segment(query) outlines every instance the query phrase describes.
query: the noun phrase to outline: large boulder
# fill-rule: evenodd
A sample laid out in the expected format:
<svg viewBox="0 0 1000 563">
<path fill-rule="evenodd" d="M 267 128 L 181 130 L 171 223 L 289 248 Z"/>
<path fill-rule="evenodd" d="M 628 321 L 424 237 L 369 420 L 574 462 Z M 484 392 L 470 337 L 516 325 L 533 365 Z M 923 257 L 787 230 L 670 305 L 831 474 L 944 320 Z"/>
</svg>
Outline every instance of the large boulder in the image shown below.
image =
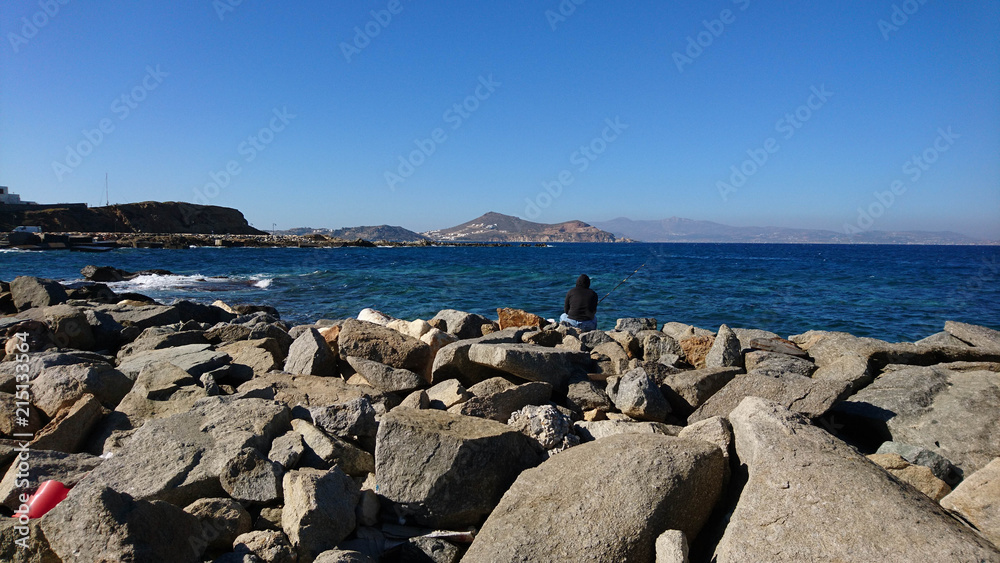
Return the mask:
<svg viewBox="0 0 1000 563">
<path fill-rule="evenodd" d="M 514 327 L 533 327 L 540 328 L 545 326 L 549 323 L 543 317 L 520 309 L 508 308 L 498 308 L 497 310 L 499 327 L 501 330 Z"/>
<path fill-rule="evenodd" d="M 793 411 L 812 417 L 822 416 L 839 401 L 846 397 L 850 387 L 847 382 L 817 380 L 793 374 L 784 374 L 776 377 L 750 374 L 734 378 L 725 386 L 691 414 L 688 419 L 689 424 L 716 416 L 727 417 L 747 396 L 759 397 L 778 402 Z"/>
<path fill-rule="evenodd" d="M 232 342 L 218 348 L 219 352 L 229 355 L 233 366 L 245 366 L 247 379 L 253 376 L 282 368 L 286 358 L 286 354 L 278 340 L 271 338 L 259 338 L 255 339 Z"/>
<path fill-rule="evenodd" d="M 35 307 L 44 307 L 64 303 L 68 298 L 66 291 L 57 281 L 27 276 L 18 276 L 10 283 L 10 291 L 16 308 L 20 311 Z"/>
<path fill-rule="evenodd" d="M 60 348 L 67 348 L 83 350 L 93 350 L 97 342 L 86 314 L 81 308 L 63 304 L 46 307 L 39 312 L 40 320 L 44 320 L 51 330 L 53 342 Z"/>
<path fill-rule="evenodd" d="M 396 408 L 382 418 L 378 431 L 375 455 L 379 494 L 396 504 L 399 514 L 413 518 L 415 522 L 434 527 L 454 528 L 478 524 L 482 518 L 491 512 L 504 493 L 521 471 L 538 463 L 538 458 L 529 439 L 515 429 L 498 422 L 439 411 Z"/>
<path fill-rule="evenodd" d="M 316 328 L 309 328 L 296 338 L 292 344 L 285 362 L 284 371 L 295 374 L 323 376 L 338 375 L 337 357 Z"/>
<path fill-rule="evenodd" d="M 118 365 L 117 369 L 130 379 L 135 380 L 141 370 L 151 364 L 162 362 L 169 362 L 197 377 L 229 363 L 231 359 L 227 354 L 212 350 L 209 344 L 191 344 L 175 347 L 143 351 L 129 356 Z"/>
<path fill-rule="evenodd" d="M 33 404 L 48 416 L 53 417 L 61 410 L 74 404 L 86 394 L 91 394 L 107 408 L 114 409 L 132 387 L 132 382 L 122 373 L 106 364 L 95 363 L 52 366 L 41 371 L 32 383 Z"/>
<path fill-rule="evenodd" d="M 370 386 L 349 384 L 339 378 L 304 375 L 285 374 L 273 372 L 259 376 L 237 387 L 240 393 L 272 392 L 275 400 L 293 407 L 300 405 L 306 407 L 331 405 L 363 397 L 373 398 L 379 395 L 378 391 Z"/>
<path fill-rule="evenodd" d="M 747 373 L 776 376 L 785 373 L 793 373 L 806 377 L 810 377 L 817 371 L 817 366 L 813 363 L 800 357 L 784 354 L 765 351 L 753 351 L 745 354 L 745 365 Z"/>
<path fill-rule="evenodd" d="M 291 543 L 295 546 L 302 561 L 311 561 L 322 552 L 333 548 L 353 531 L 356 525 L 355 508 L 360 497 L 359 486 L 337 467 L 327 471 L 306 468 L 286 473 L 283 480 L 284 502 L 281 524 Z"/>
<path fill-rule="evenodd" d="M 470 386 L 493 377 L 500 377 L 506 375 L 503 371 L 487 366 L 475 363 L 470 360 L 468 354 L 472 345 L 478 343 L 521 343 L 525 329 L 508 329 L 477 338 L 461 340 L 444 346 L 435 354 L 432 366 L 432 382 L 437 383 L 451 379 L 458 379 L 463 385 Z"/>
<path fill-rule="evenodd" d="M 0 483 L 0 503 L 12 510 L 17 510 L 20 505 L 19 495 L 27 491 L 33 492 L 46 480 L 58 480 L 68 487 L 73 487 L 93 469 L 101 464 L 102 460 L 98 457 L 80 453 L 74 454 L 30 448 L 27 461 L 15 458 Z M 28 468 L 25 472 L 21 462 L 26 462 Z"/>
<path fill-rule="evenodd" d="M 687 537 L 695 538 L 708 518 L 722 489 L 724 462 L 721 450 L 708 442 L 648 434 L 613 436 L 572 448 L 554 456 L 540 466 L 523 472 L 487 520 L 462 560 L 467 563 L 503 561 L 535 561 L 654 562 L 656 539 L 668 529 L 681 530 Z"/>
<path fill-rule="evenodd" d="M 574 432 L 585 441 L 593 441 L 619 434 L 655 434 L 671 436 L 676 436 L 682 428 L 658 422 L 642 422 L 627 420 L 602 420 L 598 421 L 579 421 L 574 423 Z"/>
<path fill-rule="evenodd" d="M 676 413 L 681 416 L 687 416 L 737 376 L 743 370 L 731 368 L 708 368 L 697 370 L 687 370 L 663 375 L 661 383 L 661 390 Z"/>
<path fill-rule="evenodd" d="M 671 411 L 670 405 L 657 387 L 655 382 L 646 372 L 643 368 L 637 368 L 628 372 L 620 378 L 614 378 L 608 382 L 608 394 L 614 402 L 615 406 L 624 414 L 634 419 L 662 422 Z"/>
<path fill-rule="evenodd" d="M 119 362 L 124 361 L 127 357 L 140 352 L 183 346 L 193 344 L 208 344 L 203 332 L 199 330 L 178 331 L 168 327 L 154 326 L 143 330 L 135 340 L 123 346 L 117 355 Z"/>
<path fill-rule="evenodd" d="M 618 318 L 616 322 L 615 330 L 635 333 L 646 330 L 656 330 L 658 324 L 656 318 Z"/>
<path fill-rule="evenodd" d="M 953 321 L 947 321 L 945 324 L 945 331 L 960 340 L 976 347 L 991 348 L 1000 349 L 1000 331 L 981 326 L 974 325 Z"/>
<path fill-rule="evenodd" d="M 200 498 L 224 496 L 220 478 L 228 462 L 248 446 L 267 453 L 273 439 L 289 429 L 289 411 L 286 405 L 262 399 L 210 397 L 197 402 L 190 411 L 168 417 L 150 420 L 137 430 L 121 450 L 91 473 L 85 481 L 100 483 L 139 499 L 157 499 L 184 506 Z"/>
<path fill-rule="evenodd" d="M 870 385 L 836 407 L 836 411 L 863 423 L 883 440 L 901 442 L 929 450 L 949 460 L 968 475 L 977 471 L 1000 455 L 1000 375 L 990 371 L 956 371 L 940 367 L 908 367 L 883 373 Z"/>
<path fill-rule="evenodd" d="M 739 339 L 734 331 L 727 326 L 723 324 L 720 328 L 714 341 L 705 358 L 705 367 L 710 368 L 733 367 L 742 367 L 744 363 L 742 353 L 742 346 Z"/>
<path fill-rule="evenodd" d="M 1000 546 L 1000 478 L 1000 458 L 997 458 L 978 471 L 968 477 L 949 494 L 941 500 L 941 506 L 960 515 L 974 526 L 988 539 L 996 545 Z"/>
<path fill-rule="evenodd" d="M 734 561 L 988 561 L 1000 559 L 1000 551 L 943 511 L 935 502 L 894 479 L 851 447 L 776 402 L 750 396 L 731 413 L 738 459 L 747 467 L 748 479 L 712 559 L 721 562 Z"/>
<path fill-rule="evenodd" d="M 468 353 L 469 359 L 473 362 L 499 370 L 528 381 L 544 381 L 558 388 L 563 386 L 572 374 L 585 368 L 590 362 L 589 354 L 526 344 L 492 344 L 478 343 L 471 346 Z"/>
<path fill-rule="evenodd" d="M 396 368 L 380 362 L 353 356 L 347 356 L 347 362 L 352 369 L 372 386 L 382 392 L 408 392 L 427 385 L 427 381 L 423 376 L 408 369 Z"/>
<path fill-rule="evenodd" d="M 450 309 L 446 309 L 437 313 L 429 322 L 434 327 L 456 336 L 461 339 L 477 338 L 494 331 L 496 324 L 491 320 L 481 315 Z"/>
<path fill-rule="evenodd" d="M 376 324 L 352 319 L 348 319 L 343 325 L 338 336 L 338 342 L 340 357 L 345 360 L 350 356 L 358 357 L 382 363 L 397 368 L 405 369 L 421 374 L 426 372 L 431 361 L 430 346 L 417 339 L 402 334 L 395 330 Z"/>
<path fill-rule="evenodd" d="M 544 382 L 528 382 L 520 385 L 516 385 L 502 378 L 493 378 L 470 387 L 469 391 L 473 396 L 448 410 L 465 415 L 491 419 L 500 422 L 506 422 L 514 412 L 529 405 L 542 405 L 548 402 L 552 394 L 552 386 Z"/>
</svg>

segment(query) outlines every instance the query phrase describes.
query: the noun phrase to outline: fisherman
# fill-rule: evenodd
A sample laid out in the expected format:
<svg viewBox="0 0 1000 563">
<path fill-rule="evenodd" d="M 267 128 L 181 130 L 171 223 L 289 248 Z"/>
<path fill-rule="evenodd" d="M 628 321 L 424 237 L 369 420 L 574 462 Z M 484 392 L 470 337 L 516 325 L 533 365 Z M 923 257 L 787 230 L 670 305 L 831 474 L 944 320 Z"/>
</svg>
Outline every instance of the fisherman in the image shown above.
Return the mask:
<svg viewBox="0 0 1000 563">
<path fill-rule="evenodd" d="M 596 315 L 598 303 L 598 294 L 590 288 L 590 279 L 587 275 L 583 274 L 577 278 L 575 287 L 567 292 L 564 302 L 564 312 L 560 318 L 560 323 L 586 331 L 597 330 Z"/>
</svg>

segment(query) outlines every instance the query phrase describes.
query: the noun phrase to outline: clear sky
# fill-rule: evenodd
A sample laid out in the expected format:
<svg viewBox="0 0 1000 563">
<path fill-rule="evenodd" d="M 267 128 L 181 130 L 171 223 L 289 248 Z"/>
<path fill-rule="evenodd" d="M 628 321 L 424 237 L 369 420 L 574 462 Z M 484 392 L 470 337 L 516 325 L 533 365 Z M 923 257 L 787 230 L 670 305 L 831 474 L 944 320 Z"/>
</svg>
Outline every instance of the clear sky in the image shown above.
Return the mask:
<svg viewBox="0 0 1000 563">
<path fill-rule="evenodd" d="M 995 1 L 879 0 L 837 2 L 524 0 L 497 2 L 189 0 L 182 2 L 5 0 L 0 11 L 0 182 L 33 201 L 103 203 L 106 172 L 112 204 L 147 200 L 200 202 L 239 208 L 257 228 L 336 227 L 390 223 L 417 230 L 450 227 L 492 210 L 542 222 L 682 217 L 741 225 L 769 225 L 831 229 L 950 230 L 1000 240 L 1000 3 Z"/>
</svg>

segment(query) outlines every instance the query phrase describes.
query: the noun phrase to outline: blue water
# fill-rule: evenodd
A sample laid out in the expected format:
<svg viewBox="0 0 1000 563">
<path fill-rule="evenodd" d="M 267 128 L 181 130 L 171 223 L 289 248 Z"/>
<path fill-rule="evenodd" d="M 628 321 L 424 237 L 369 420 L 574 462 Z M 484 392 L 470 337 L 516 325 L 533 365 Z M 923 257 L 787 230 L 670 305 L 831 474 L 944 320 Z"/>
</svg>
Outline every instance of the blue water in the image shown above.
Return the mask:
<svg viewBox="0 0 1000 563">
<path fill-rule="evenodd" d="M 81 280 L 80 269 L 87 264 L 110 265 L 130 271 L 160 267 L 181 275 L 111 286 L 117 291 L 137 291 L 163 301 L 186 299 L 202 302 L 261 303 L 276 306 L 285 320 L 295 323 L 352 316 L 370 306 L 402 319 L 429 318 L 442 308 L 455 308 L 494 317 L 496 307 L 519 307 L 552 319 L 561 313 L 563 296 L 580 273 L 590 274 L 593 287 L 601 297 L 642 264 L 646 265 L 600 305 L 599 328 L 611 329 L 619 316 L 651 316 L 662 322 L 677 321 L 713 329 L 724 323 L 734 327 L 763 328 L 786 336 L 812 330 L 837 330 L 894 341 L 913 341 L 941 331 L 946 320 L 956 320 L 1000 328 L 1000 247 L 688 244 L 566 244 L 547 247 L 475 247 L 227 249 L 201 248 L 178 250 L 124 249 L 101 255 L 66 252 L 0 252 L 0 279 L 9 281 L 18 275 L 35 275 L 67 282 Z"/>
</svg>

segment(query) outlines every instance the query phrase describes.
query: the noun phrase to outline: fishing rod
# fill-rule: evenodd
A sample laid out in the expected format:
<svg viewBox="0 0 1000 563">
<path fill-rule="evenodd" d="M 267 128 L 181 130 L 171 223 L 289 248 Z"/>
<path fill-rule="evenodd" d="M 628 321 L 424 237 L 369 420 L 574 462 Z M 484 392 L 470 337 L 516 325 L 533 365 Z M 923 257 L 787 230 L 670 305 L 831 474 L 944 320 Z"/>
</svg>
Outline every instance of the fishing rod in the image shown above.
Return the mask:
<svg viewBox="0 0 1000 563">
<path fill-rule="evenodd" d="M 620 282 L 610 291 L 602 298 L 598 301 L 600 303 L 609 296 L 630 278 L 643 268 L 647 263 L 643 263 L 640 267 L 626 277 Z"/>
</svg>

